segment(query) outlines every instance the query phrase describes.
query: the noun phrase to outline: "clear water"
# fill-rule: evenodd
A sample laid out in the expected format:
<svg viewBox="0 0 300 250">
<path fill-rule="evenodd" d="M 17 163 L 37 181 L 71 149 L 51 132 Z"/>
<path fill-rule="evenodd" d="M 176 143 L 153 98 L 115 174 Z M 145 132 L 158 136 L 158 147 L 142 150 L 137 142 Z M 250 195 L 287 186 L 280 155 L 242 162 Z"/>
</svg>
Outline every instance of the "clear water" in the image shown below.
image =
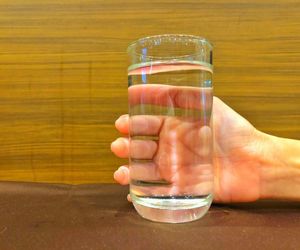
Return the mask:
<svg viewBox="0 0 300 250">
<path fill-rule="evenodd" d="M 131 177 L 130 190 L 134 205 L 140 214 L 146 218 L 153 220 L 171 222 L 182 222 L 196 219 L 202 216 L 208 209 L 212 199 L 213 183 L 211 114 L 212 104 L 212 70 L 208 64 L 196 62 L 172 62 L 153 62 L 149 65 L 145 64 L 134 65 L 129 68 L 128 77 L 129 86 L 128 90 L 129 98 L 130 128 L 130 173 Z"/>
</svg>

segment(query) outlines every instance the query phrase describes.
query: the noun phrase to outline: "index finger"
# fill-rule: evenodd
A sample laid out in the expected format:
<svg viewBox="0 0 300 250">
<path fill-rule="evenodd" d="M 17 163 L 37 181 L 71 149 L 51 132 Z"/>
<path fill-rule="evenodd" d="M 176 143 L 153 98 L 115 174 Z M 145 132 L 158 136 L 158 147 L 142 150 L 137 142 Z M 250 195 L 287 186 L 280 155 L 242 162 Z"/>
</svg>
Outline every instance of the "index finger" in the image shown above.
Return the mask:
<svg viewBox="0 0 300 250">
<path fill-rule="evenodd" d="M 164 118 L 162 116 L 140 115 L 135 115 L 130 117 L 130 119 L 128 115 L 122 115 L 121 117 L 116 120 L 115 125 L 119 132 L 123 133 L 124 134 L 129 134 L 129 130 L 131 136 L 138 135 L 158 135 L 162 125 L 163 121 Z"/>
</svg>

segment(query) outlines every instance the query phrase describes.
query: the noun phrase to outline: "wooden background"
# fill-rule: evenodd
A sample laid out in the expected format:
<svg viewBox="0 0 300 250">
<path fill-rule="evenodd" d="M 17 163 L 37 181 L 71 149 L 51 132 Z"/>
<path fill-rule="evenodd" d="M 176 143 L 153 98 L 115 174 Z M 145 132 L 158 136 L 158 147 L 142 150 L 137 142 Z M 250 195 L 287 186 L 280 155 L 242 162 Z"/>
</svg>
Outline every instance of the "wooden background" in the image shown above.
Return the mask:
<svg viewBox="0 0 300 250">
<path fill-rule="evenodd" d="M 215 94 L 252 122 L 257 128 L 274 135 L 300 139 L 300 1 L 286 0 L 202 0 L 184 0 L 180 1 L 158 0 L 132 0 L 128 1 L 114 0 L 0 0 L 0 180 L 13 180 L 72 183 L 103 182 L 113 182 L 112 176 L 113 170 L 126 161 L 115 158 L 110 151 L 110 143 L 118 135 L 113 126 L 115 118 L 127 111 L 127 78 L 126 73 L 127 61 L 126 48 L 129 42 L 143 36 L 166 33 L 184 33 L 204 36 L 213 42 L 215 71 L 214 80 Z"/>
</svg>

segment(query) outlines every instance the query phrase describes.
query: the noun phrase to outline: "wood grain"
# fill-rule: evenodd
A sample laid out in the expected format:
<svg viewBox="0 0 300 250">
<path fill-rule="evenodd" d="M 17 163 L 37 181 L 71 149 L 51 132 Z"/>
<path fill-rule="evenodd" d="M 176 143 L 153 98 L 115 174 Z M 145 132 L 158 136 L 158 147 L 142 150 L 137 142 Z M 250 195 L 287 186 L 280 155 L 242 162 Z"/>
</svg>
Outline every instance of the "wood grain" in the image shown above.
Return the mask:
<svg viewBox="0 0 300 250">
<path fill-rule="evenodd" d="M 139 0 L 122 1 L 118 0 L 107 1 L 101 0 L 55 0 L 0 0 L 0 176 L 0 180 L 13 180 L 68 183 L 111 182 L 114 169 L 127 162 L 116 158 L 110 152 L 110 143 L 118 135 L 113 126 L 115 118 L 127 111 L 127 78 L 126 74 L 127 62 L 126 48 L 129 42 L 143 36 L 166 33 L 184 33 L 204 36 L 213 42 L 215 71 L 214 80 L 215 94 L 252 122 L 257 128 L 275 135 L 300 139 L 300 1 L 286 0 L 256 0 L 252 1 L 240 0 L 199 1 L 193 0 L 182 1 L 156 0 L 151 1 Z"/>
</svg>

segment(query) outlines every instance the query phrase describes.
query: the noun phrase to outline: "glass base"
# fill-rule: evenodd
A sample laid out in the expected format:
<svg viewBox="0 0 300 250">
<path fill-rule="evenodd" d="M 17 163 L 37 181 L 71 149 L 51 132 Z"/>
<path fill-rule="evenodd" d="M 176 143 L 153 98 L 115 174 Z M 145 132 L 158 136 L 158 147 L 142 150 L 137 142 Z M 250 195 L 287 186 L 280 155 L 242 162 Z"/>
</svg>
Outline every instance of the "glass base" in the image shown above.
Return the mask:
<svg viewBox="0 0 300 250">
<path fill-rule="evenodd" d="M 205 215 L 209 208 L 212 202 L 212 195 L 196 198 L 191 199 L 187 199 L 181 198 L 182 199 L 174 198 L 161 199 L 156 198 L 146 197 L 139 197 L 135 195 L 131 194 L 131 198 L 134 206 L 137 212 L 144 218 L 153 221 L 157 222 L 172 223 L 181 223 L 194 221 L 199 219 Z"/>
</svg>

